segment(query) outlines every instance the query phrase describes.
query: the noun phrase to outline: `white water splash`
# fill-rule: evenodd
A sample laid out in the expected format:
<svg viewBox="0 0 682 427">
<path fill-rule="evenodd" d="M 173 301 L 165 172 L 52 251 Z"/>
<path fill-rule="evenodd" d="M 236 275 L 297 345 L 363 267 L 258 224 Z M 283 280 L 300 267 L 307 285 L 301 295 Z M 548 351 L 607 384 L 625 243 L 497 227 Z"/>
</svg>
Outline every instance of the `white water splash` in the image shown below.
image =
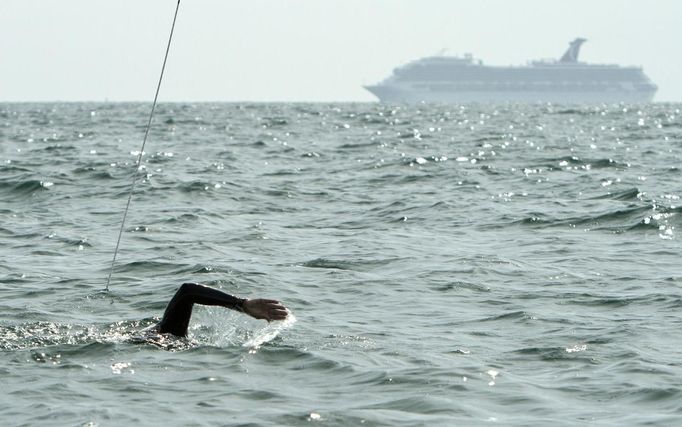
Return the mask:
<svg viewBox="0 0 682 427">
<path fill-rule="evenodd" d="M 292 326 L 297 320 L 292 312 L 288 312 L 287 318 L 282 321 L 277 321 L 271 322 L 261 329 L 255 332 L 242 346 L 245 347 L 249 347 L 255 349 L 259 348 L 263 344 L 269 342 L 279 335 L 280 332 Z"/>
<path fill-rule="evenodd" d="M 292 326 L 298 320 L 289 310 L 287 318 L 281 321 L 274 321 L 267 323 L 262 320 L 257 320 L 243 314 L 210 306 L 197 306 L 192 317 L 192 323 L 189 329 L 191 339 L 203 344 L 222 347 L 229 346 L 239 346 L 256 350 L 262 345 L 273 340 L 284 330 Z"/>
</svg>

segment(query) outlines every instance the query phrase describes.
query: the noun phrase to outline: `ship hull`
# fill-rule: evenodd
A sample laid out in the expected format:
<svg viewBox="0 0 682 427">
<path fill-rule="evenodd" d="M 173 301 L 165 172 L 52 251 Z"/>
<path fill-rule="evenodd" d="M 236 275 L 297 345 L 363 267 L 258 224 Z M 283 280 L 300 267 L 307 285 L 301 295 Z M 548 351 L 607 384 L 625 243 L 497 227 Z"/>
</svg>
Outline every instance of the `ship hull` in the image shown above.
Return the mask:
<svg viewBox="0 0 682 427">
<path fill-rule="evenodd" d="M 395 103 L 495 103 L 556 103 L 579 104 L 618 103 L 644 103 L 651 102 L 656 92 L 656 89 L 642 90 L 615 90 L 611 88 L 607 90 L 548 90 L 536 91 L 505 89 L 507 90 L 428 90 L 405 86 L 378 84 L 380 85 L 364 86 L 382 102 Z"/>
</svg>

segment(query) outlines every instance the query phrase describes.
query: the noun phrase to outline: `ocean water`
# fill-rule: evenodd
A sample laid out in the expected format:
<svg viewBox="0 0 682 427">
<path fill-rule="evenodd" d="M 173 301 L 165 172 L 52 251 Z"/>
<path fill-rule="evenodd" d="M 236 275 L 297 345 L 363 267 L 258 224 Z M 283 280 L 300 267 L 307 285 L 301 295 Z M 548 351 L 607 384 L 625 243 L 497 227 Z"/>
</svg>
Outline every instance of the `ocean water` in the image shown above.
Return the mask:
<svg viewBox="0 0 682 427">
<path fill-rule="evenodd" d="M 583 106 L 464 106 L 357 104 L 160 104 L 139 169 L 135 167 L 149 111 L 149 104 L 70 103 L 30 104 L 0 104 L 0 424 L 78 426 L 141 425 L 195 426 L 307 426 L 598 425 L 682 425 L 682 113 L 682 104 Z M 178 286 L 187 281 L 200 282 L 240 296 L 279 298 L 293 313 L 287 321 L 268 324 L 222 308 L 195 307 L 189 338 L 162 345 L 136 340 L 139 331 L 157 321 Z M 103 292 L 133 174 L 139 174 L 109 292 Z"/>
</svg>

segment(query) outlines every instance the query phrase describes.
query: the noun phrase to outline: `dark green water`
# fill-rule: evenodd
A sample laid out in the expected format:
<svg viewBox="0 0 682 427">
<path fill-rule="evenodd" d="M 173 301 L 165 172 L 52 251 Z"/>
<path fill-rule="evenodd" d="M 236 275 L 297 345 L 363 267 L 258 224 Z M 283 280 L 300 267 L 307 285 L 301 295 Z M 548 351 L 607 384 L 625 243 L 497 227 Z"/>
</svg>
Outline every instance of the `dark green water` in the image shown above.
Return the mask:
<svg viewBox="0 0 682 427">
<path fill-rule="evenodd" d="M 433 425 L 676 425 L 682 423 L 682 332 L 682 271 L 680 235 L 682 208 L 682 106 L 671 104 L 590 107 L 534 106 L 390 106 L 375 104 L 161 104 L 150 135 L 109 292 L 103 290 L 150 106 L 141 104 L 0 104 L 0 418 L 2 425 L 387 425 L 396 426 Z M 241 296 L 280 298 L 296 316 L 285 324 L 266 324 L 224 309 L 195 308 L 190 339 L 164 349 L 134 340 L 138 331 L 154 323 L 179 285 L 187 281 L 201 282 Z"/>
</svg>

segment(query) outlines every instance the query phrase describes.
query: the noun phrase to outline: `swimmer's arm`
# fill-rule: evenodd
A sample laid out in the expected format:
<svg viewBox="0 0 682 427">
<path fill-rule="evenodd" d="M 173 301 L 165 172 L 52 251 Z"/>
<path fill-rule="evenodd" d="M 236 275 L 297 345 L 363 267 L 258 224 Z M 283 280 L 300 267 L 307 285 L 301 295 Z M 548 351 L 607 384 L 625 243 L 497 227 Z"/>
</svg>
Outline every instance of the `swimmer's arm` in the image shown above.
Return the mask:
<svg viewBox="0 0 682 427">
<path fill-rule="evenodd" d="M 239 298 L 209 287 L 193 283 L 184 283 L 169 305 L 171 307 L 184 304 L 175 304 L 176 298 L 179 302 L 194 303 L 204 305 L 220 306 L 231 309 L 243 312 L 257 319 L 272 320 L 284 320 L 287 316 L 287 308 L 278 301 L 269 299 L 247 299 Z"/>
<path fill-rule="evenodd" d="M 278 301 L 269 299 L 247 299 L 239 298 L 209 287 L 193 284 L 191 286 L 196 298 L 195 302 L 204 305 L 217 305 L 243 312 L 257 319 L 263 319 L 268 321 L 277 320 L 284 320 L 287 316 L 287 312 L 285 306 Z"/>
<path fill-rule="evenodd" d="M 287 315 L 286 308 L 277 301 L 264 299 L 242 299 L 212 288 L 193 283 L 185 283 L 178 290 L 167 306 L 163 317 L 157 326 L 160 333 L 169 333 L 179 336 L 186 336 L 193 305 L 197 304 L 213 306 L 220 306 L 243 312 L 257 319 L 274 320 L 283 320 Z"/>
</svg>

